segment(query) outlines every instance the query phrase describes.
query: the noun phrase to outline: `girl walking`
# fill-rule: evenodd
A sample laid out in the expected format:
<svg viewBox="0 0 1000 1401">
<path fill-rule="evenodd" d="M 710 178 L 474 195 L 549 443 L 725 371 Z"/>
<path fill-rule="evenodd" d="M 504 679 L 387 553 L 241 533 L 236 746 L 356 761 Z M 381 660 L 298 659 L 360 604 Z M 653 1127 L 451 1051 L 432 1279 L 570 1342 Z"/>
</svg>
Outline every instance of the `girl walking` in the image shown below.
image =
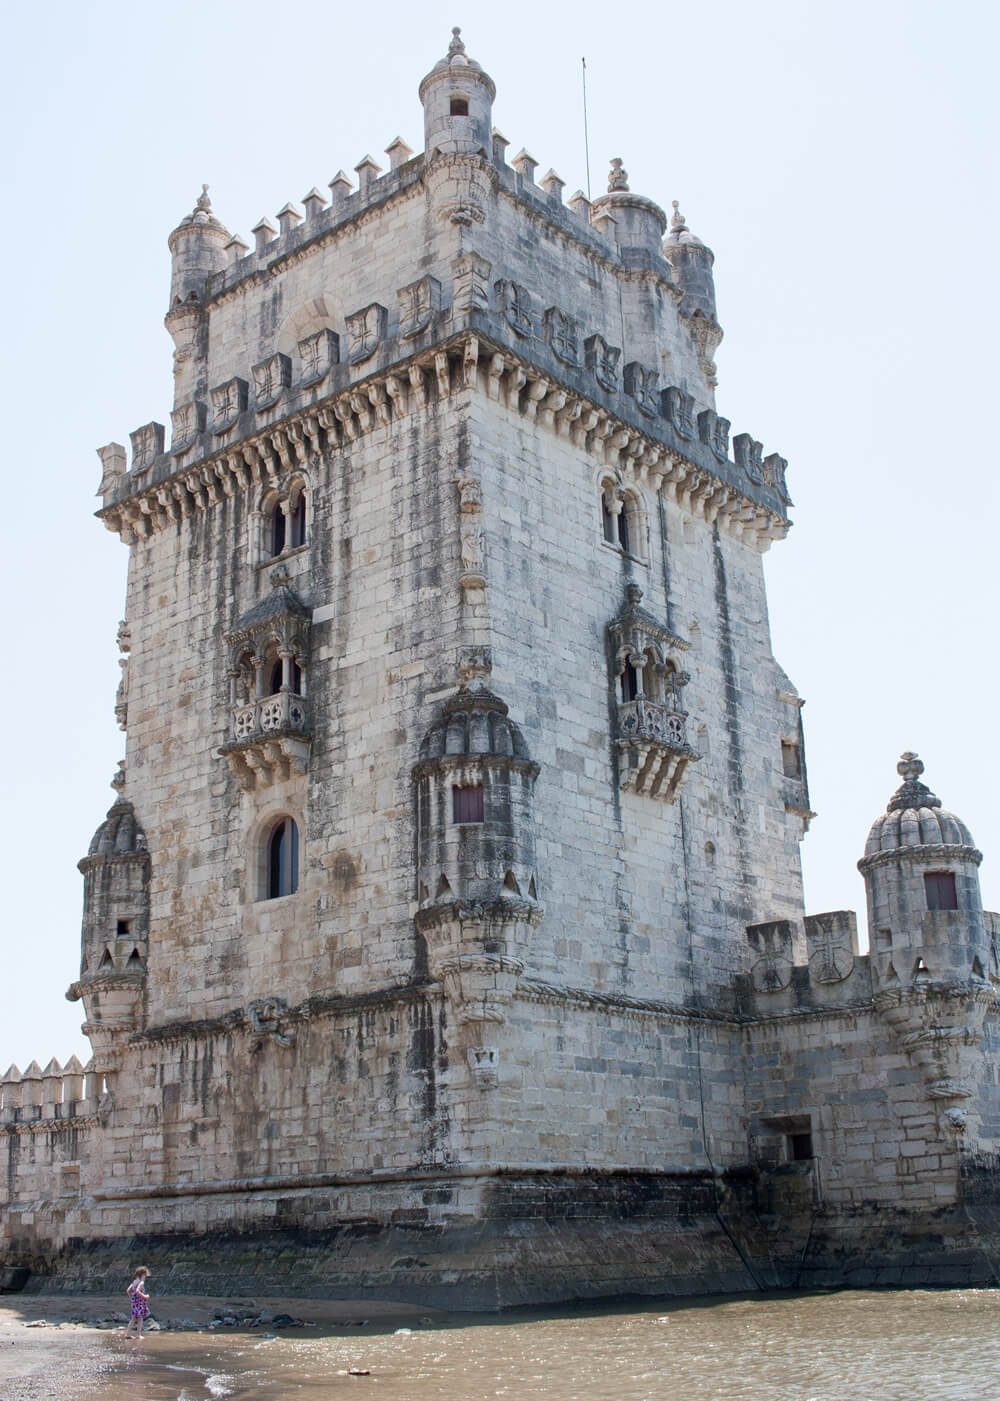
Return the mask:
<svg viewBox="0 0 1000 1401">
<path fill-rule="evenodd" d="M 145 1289 L 145 1282 L 149 1276 L 150 1272 L 146 1266 L 140 1266 L 136 1269 L 134 1278 L 127 1291 L 131 1301 L 131 1318 L 125 1330 L 124 1338 L 129 1338 L 133 1325 L 136 1329 L 136 1339 L 141 1341 L 143 1322 L 149 1315 L 149 1296 Z"/>
</svg>

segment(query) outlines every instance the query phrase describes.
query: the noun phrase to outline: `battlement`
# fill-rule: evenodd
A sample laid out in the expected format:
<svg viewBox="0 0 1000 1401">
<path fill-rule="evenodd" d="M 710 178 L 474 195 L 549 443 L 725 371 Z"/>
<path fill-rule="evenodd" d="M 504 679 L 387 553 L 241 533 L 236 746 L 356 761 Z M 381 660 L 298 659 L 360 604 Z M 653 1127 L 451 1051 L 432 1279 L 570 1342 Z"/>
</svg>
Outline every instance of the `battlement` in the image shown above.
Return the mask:
<svg viewBox="0 0 1000 1401">
<path fill-rule="evenodd" d="M 110 1103 L 111 1073 L 96 1070 L 92 1059 L 85 1067 L 74 1054 L 63 1066 L 53 1057 L 43 1070 L 35 1060 L 22 1072 L 13 1063 L 0 1078 L 0 1133 L 44 1132 L 97 1122 Z"/>
</svg>

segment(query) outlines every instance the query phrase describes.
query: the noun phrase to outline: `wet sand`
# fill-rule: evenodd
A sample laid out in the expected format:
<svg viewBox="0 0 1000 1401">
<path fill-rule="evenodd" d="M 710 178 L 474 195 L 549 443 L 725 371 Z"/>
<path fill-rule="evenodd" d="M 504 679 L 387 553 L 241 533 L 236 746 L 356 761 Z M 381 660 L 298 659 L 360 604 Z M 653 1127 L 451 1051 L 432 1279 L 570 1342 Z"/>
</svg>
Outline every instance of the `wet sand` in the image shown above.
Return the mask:
<svg viewBox="0 0 1000 1401">
<path fill-rule="evenodd" d="M 124 1340 L 124 1321 L 108 1331 L 95 1329 L 94 1320 L 116 1314 L 128 1316 L 128 1299 L 122 1295 L 50 1296 L 0 1295 L 0 1401 L 89 1401 L 93 1398 L 174 1398 L 186 1391 L 188 1401 L 239 1394 L 227 1386 L 203 1387 L 216 1364 L 222 1370 L 233 1351 L 261 1342 L 271 1328 L 147 1332 L 140 1343 Z M 230 1306 L 290 1315 L 316 1325 L 307 1330 L 311 1338 L 343 1338 L 349 1345 L 366 1334 L 446 1323 L 448 1314 L 385 1301 L 363 1303 L 262 1297 L 223 1299 L 201 1296 L 152 1297 L 153 1316 L 160 1323 L 194 1322 L 207 1330 L 217 1310 Z M 281 1329 L 270 1343 L 303 1338 L 306 1329 Z M 175 1374 L 177 1385 L 173 1386 L 167 1372 Z"/>
<path fill-rule="evenodd" d="M 351 1393 L 394 1401 L 761 1401 L 1000 1401 L 1000 1290 L 911 1290 L 613 1301 L 496 1315 L 447 1314 L 387 1305 L 256 1298 L 254 1305 L 316 1322 L 318 1327 L 282 1330 L 268 1337 L 266 1329 L 154 1333 L 140 1345 L 123 1342 L 121 1331 L 101 1333 L 67 1322 L 75 1314 L 91 1318 L 121 1306 L 121 1299 L 0 1298 L 0 1401 L 275 1401 L 334 1401 Z M 208 1321 L 223 1299 L 153 1298 L 159 1317 Z M 24 1323 L 39 1317 L 56 1326 L 31 1330 Z"/>
</svg>

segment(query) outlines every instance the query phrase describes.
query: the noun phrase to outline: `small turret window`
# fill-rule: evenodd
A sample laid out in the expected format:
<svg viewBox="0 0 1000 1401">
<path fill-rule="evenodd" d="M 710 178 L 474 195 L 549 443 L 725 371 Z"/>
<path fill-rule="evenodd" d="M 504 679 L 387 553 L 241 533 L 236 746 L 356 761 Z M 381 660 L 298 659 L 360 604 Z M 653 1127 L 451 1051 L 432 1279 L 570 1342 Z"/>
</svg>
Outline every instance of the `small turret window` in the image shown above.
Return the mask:
<svg viewBox="0 0 1000 1401">
<path fill-rule="evenodd" d="M 283 817 L 271 830 L 267 843 L 266 855 L 267 861 L 266 898 L 271 899 L 293 894 L 297 891 L 298 873 L 298 827 L 291 817 Z"/>
<path fill-rule="evenodd" d="M 796 742 L 781 740 L 782 772 L 785 777 L 795 779 L 801 779 L 802 774 L 800 745 Z"/>
<path fill-rule="evenodd" d="M 457 824 L 462 823 L 484 823 L 484 790 L 482 785 L 453 786 L 453 822 Z"/>
<path fill-rule="evenodd" d="M 469 113 L 468 99 L 461 96 L 453 96 L 450 100 L 450 116 L 458 116 L 467 117 Z"/>
<path fill-rule="evenodd" d="M 958 910 L 955 876 L 950 872 L 929 872 L 924 875 L 925 890 L 928 910 Z"/>
</svg>

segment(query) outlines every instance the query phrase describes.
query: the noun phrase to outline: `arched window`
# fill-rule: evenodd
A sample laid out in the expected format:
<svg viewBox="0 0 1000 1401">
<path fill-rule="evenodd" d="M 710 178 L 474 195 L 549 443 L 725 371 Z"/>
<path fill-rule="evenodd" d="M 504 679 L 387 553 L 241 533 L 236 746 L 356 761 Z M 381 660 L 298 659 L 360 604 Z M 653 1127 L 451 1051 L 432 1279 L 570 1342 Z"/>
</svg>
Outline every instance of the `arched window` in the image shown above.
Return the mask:
<svg viewBox="0 0 1000 1401">
<path fill-rule="evenodd" d="M 286 532 L 286 516 L 280 501 L 274 505 L 271 515 L 270 534 L 270 552 L 272 557 L 280 555 L 285 550 Z"/>
<path fill-rule="evenodd" d="M 450 102 L 450 116 L 468 116 L 468 98 L 456 95 L 451 97 Z"/>
<path fill-rule="evenodd" d="M 298 875 L 298 832 L 296 823 L 289 817 L 283 817 L 273 827 L 268 838 L 266 852 L 267 867 L 266 872 L 266 900 L 293 894 L 297 891 Z"/>
</svg>

